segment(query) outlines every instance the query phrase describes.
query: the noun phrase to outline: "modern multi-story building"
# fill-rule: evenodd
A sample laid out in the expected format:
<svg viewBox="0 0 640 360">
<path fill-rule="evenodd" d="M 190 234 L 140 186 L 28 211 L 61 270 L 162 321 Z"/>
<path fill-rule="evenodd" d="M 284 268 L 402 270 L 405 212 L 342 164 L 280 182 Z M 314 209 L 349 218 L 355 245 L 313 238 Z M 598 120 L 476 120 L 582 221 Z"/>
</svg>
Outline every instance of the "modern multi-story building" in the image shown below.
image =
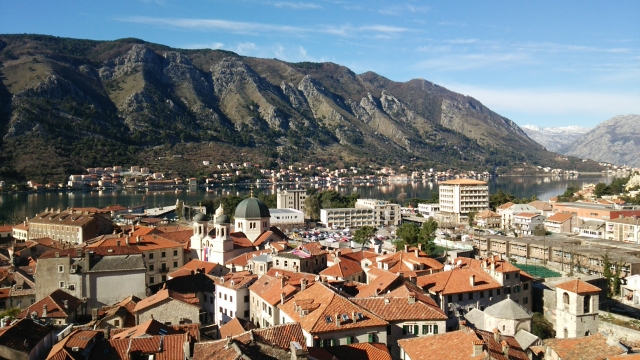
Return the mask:
<svg viewBox="0 0 640 360">
<path fill-rule="evenodd" d="M 320 214 L 320 218 L 322 223 L 331 228 L 357 228 L 365 226 L 375 226 L 375 217 L 373 209 L 361 208 L 334 208 L 330 209 L 321 209 Z"/>
<path fill-rule="evenodd" d="M 424 203 L 420 203 L 419 205 L 418 203 L 418 212 L 425 217 L 435 217 L 440 210 L 439 204 Z"/>
<path fill-rule="evenodd" d="M 489 189 L 487 183 L 488 182 L 470 179 L 456 179 L 439 183 L 439 192 L 440 216 L 445 220 L 458 223 L 464 222 L 468 222 L 468 214 L 471 212 L 479 212 L 485 209 L 489 208 Z"/>
<path fill-rule="evenodd" d="M 305 201 L 307 197 L 306 190 L 278 190 L 277 195 L 277 209 L 293 209 L 303 211 Z"/>
<path fill-rule="evenodd" d="M 355 206 L 356 209 L 374 209 L 374 218 L 375 226 L 399 226 L 401 223 L 401 218 L 400 205 L 392 203 L 388 201 L 373 199 L 357 199 Z"/>
<path fill-rule="evenodd" d="M 640 220 L 636 217 L 622 217 L 616 219 L 607 221 L 605 227 L 605 235 L 607 239 L 617 241 L 632 243 L 636 244 L 640 243 Z"/>
</svg>

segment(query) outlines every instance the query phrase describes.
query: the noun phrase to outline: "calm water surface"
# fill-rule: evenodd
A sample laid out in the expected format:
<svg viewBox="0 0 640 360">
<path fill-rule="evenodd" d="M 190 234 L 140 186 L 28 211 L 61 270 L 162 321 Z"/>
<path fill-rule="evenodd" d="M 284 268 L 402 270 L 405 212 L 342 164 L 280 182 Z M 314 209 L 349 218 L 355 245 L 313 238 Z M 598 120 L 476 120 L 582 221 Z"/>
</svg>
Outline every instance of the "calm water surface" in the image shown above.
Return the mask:
<svg viewBox="0 0 640 360">
<path fill-rule="evenodd" d="M 173 191 L 137 191 L 131 190 L 119 191 L 69 192 L 54 192 L 11 194 L 0 194 L 0 220 L 6 220 L 12 213 L 24 210 L 28 216 L 32 216 L 48 207 L 58 208 L 77 207 L 102 207 L 118 204 L 124 206 L 138 205 L 143 203 L 150 207 L 164 206 L 175 204 L 177 199 L 183 200 L 189 204 L 196 204 L 204 198 L 213 198 L 230 194 L 239 195 L 245 195 L 249 193 L 249 186 L 229 186 L 225 187 L 216 187 L 207 192 L 202 188 L 196 188 Z M 518 197 L 530 197 L 535 195 L 540 199 L 544 200 L 564 192 L 568 185 L 573 184 L 580 186 L 584 184 L 601 182 L 610 183 L 614 178 L 598 175 L 584 175 L 577 177 L 501 177 L 489 179 L 490 193 L 494 193 L 499 189 L 513 194 Z M 333 188 L 345 195 L 355 192 L 359 193 L 361 198 L 394 199 L 401 193 L 407 193 L 406 198 L 430 198 L 432 192 L 437 192 L 438 187 L 437 183 L 398 183 L 386 185 L 364 186 L 342 186 Z M 276 187 L 265 187 L 258 190 L 268 194 L 273 194 L 279 188 L 284 189 L 306 188 L 307 184 L 299 185 L 280 185 Z"/>
</svg>

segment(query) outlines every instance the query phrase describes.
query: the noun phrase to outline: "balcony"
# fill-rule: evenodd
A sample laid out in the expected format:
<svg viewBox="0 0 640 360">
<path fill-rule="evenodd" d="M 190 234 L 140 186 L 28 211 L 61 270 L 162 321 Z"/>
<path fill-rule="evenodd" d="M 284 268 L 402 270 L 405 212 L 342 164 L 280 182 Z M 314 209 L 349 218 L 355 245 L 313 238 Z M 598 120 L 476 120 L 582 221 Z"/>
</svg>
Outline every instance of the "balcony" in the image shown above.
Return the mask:
<svg viewBox="0 0 640 360">
<path fill-rule="evenodd" d="M 171 270 L 167 267 L 162 267 L 157 271 L 160 273 L 165 273 L 165 274 L 169 272 Z"/>
</svg>

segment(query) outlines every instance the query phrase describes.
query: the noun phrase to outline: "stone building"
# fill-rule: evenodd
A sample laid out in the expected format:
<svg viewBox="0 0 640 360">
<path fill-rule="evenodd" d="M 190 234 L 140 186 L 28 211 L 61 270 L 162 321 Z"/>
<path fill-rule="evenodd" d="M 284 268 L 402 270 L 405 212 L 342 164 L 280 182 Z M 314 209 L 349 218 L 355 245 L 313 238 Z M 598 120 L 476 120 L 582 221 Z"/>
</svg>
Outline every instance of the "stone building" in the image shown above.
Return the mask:
<svg viewBox="0 0 640 360">
<path fill-rule="evenodd" d="M 136 305 L 133 311 L 136 318 L 136 324 L 140 324 L 150 320 L 154 319 L 166 325 L 191 324 L 200 323 L 200 310 L 199 299 L 195 296 L 188 296 L 167 289 L 163 289 L 153 295 L 139 301 Z"/>
<path fill-rule="evenodd" d="M 555 329 L 557 338 L 573 338 L 587 336 L 597 334 L 598 330 L 598 312 L 599 296 L 601 289 L 579 279 L 574 279 L 569 281 L 556 285 L 556 325 Z"/>
<path fill-rule="evenodd" d="M 63 211 L 50 209 L 41 213 L 30 219 L 28 223 L 29 227 L 28 233 L 29 239 L 33 239 L 49 237 L 57 241 L 76 244 L 81 244 L 87 240 L 103 234 L 108 234 L 112 232 L 112 222 L 104 217 L 96 214 L 91 214 L 87 211 L 83 212 L 79 212 Z"/>
</svg>

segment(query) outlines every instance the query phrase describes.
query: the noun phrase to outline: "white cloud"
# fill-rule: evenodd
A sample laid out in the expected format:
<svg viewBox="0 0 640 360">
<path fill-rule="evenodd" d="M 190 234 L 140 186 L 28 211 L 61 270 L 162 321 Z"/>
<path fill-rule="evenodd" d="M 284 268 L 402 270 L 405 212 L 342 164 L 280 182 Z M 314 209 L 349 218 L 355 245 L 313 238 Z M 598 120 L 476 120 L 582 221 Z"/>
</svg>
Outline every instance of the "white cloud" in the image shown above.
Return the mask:
<svg viewBox="0 0 640 360">
<path fill-rule="evenodd" d="M 589 92 L 576 90 L 548 89 L 528 89 L 486 88 L 461 84 L 449 84 L 445 86 L 453 91 L 468 95 L 480 101 L 485 105 L 495 111 L 504 115 L 509 112 L 525 113 L 536 115 L 551 115 L 576 114 L 609 116 L 615 114 L 640 113 L 640 95 L 625 93 L 603 92 Z"/>
<path fill-rule="evenodd" d="M 292 26 L 247 22 L 242 22 L 214 19 L 167 18 L 158 18 L 142 16 L 134 16 L 116 19 L 120 21 L 148 25 L 176 27 L 194 30 L 217 30 L 235 33 L 259 33 L 268 32 L 291 33 L 297 33 L 310 31 L 308 29 Z"/>
<path fill-rule="evenodd" d="M 400 5 L 395 5 L 379 9 L 378 11 L 380 14 L 391 15 L 400 15 L 406 13 L 425 13 L 430 10 L 430 6 L 418 6 L 410 4 L 398 4 Z"/>
<path fill-rule="evenodd" d="M 276 7 L 277 7 L 281 8 L 286 7 L 293 9 L 301 10 L 310 9 L 319 9 L 323 8 L 320 5 L 312 3 L 292 2 L 288 2 L 283 1 L 279 2 L 276 2 L 272 4 Z"/>
</svg>

